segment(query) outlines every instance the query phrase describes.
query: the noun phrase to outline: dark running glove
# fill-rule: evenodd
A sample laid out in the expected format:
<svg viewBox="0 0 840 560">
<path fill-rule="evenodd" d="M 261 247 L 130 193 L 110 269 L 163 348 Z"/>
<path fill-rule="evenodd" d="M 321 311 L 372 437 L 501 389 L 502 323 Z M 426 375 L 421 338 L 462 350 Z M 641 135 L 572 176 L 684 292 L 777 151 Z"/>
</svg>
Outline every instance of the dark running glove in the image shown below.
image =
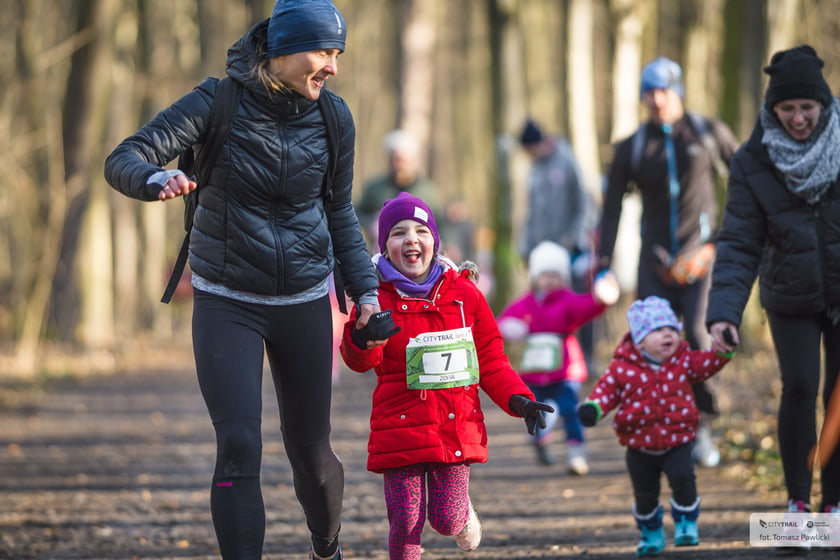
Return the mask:
<svg viewBox="0 0 840 560">
<path fill-rule="evenodd" d="M 386 310 L 372 315 L 364 328 L 354 328 L 351 333 L 352 342 L 359 348 L 364 350 L 367 349 L 366 343 L 371 340 L 385 340 L 400 331 L 401 327 L 395 326 L 391 314 L 391 310 Z"/>
<path fill-rule="evenodd" d="M 578 407 L 578 417 L 583 425 L 586 427 L 592 427 L 599 421 L 602 416 L 602 412 L 599 405 L 593 401 L 587 401 Z"/>
<path fill-rule="evenodd" d="M 529 434 L 535 434 L 537 425 L 542 429 L 546 429 L 546 422 L 544 412 L 553 413 L 554 408 L 544 403 L 531 400 L 522 395 L 513 395 L 509 401 L 509 407 L 512 412 L 524 418 L 527 430 Z"/>
<path fill-rule="evenodd" d="M 725 342 L 731 346 L 737 346 L 731 329 L 727 328 L 723 330 L 722 336 Z"/>
</svg>

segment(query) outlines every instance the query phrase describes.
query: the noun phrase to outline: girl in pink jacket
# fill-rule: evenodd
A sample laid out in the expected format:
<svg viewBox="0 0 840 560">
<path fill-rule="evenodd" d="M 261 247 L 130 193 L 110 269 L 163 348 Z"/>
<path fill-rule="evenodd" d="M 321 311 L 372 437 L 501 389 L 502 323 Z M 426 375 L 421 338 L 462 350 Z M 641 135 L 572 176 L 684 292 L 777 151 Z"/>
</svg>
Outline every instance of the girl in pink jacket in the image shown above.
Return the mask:
<svg viewBox="0 0 840 560">
<path fill-rule="evenodd" d="M 356 309 L 345 326 L 340 352 L 349 368 L 361 372 L 373 369 L 378 377 L 373 395 L 368 448 L 368 470 L 384 474 L 384 492 L 390 527 L 388 543 L 390 560 L 418 560 L 421 555 L 421 535 L 426 518 L 438 533 L 456 536 L 456 542 L 462 550 L 475 550 L 481 539 L 481 525 L 468 494 L 470 463 L 487 461 L 487 433 L 479 395 L 479 387 L 507 414 L 524 418 L 529 432 L 546 425 L 543 413 L 554 409 L 538 401 L 509 364 L 492 310 L 466 270 L 461 273 L 438 255 L 440 240 L 434 217 L 427 204 L 413 195 L 404 192 L 384 204 L 379 216 L 379 254 L 373 258 L 380 278 L 379 301 L 383 312 L 373 317 L 363 329 L 356 328 Z"/>
<path fill-rule="evenodd" d="M 548 415 L 546 428 L 537 430 L 532 438 L 539 463 L 550 465 L 556 462 L 549 445 L 551 434 L 558 419 L 562 418 L 565 431 L 567 468 L 571 474 L 584 475 L 590 470 L 587 464 L 584 431 L 577 415 L 581 383 L 587 379 L 587 364 L 576 333 L 584 325 L 603 313 L 607 306 L 615 302 L 619 292 L 618 284 L 612 273 L 605 273 L 594 282 L 592 293 L 576 293 L 571 288 L 571 267 L 569 254 L 565 248 L 551 241 L 542 241 L 530 252 L 528 259 L 529 291 L 509 304 L 499 317 L 499 328 L 506 341 L 518 343 L 522 350 L 517 370 L 536 398 L 556 408 L 558 412 Z"/>
<path fill-rule="evenodd" d="M 613 424 L 620 443 L 626 447 L 626 462 L 633 487 L 634 499 L 633 515 L 641 532 L 641 539 L 637 547 L 637 556 L 658 555 L 664 548 L 663 509 L 659 502 L 661 474 L 665 474 L 672 491 L 671 512 L 675 525 L 675 546 L 692 546 L 698 544 L 697 521 L 700 503 L 696 488 L 692 450 L 699 420 L 699 413 L 690 384 L 703 381 L 713 376 L 730 360 L 733 354 L 719 354 L 712 351 L 692 350 L 680 334 L 682 327 L 666 299 L 652 296 L 632 303 L 627 313 L 630 329 L 615 351 L 611 362 L 579 409 L 579 416 L 584 426 L 592 426 L 612 409 L 617 409 Z"/>
</svg>

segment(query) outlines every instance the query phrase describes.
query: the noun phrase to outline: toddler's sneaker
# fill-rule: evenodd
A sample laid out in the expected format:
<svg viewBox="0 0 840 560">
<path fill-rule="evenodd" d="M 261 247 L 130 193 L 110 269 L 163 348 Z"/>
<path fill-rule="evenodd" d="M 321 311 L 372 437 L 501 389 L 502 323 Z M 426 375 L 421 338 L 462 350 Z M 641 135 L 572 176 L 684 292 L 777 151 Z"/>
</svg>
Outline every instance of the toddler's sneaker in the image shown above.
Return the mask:
<svg viewBox="0 0 840 560">
<path fill-rule="evenodd" d="M 672 516 L 675 528 L 674 541 L 676 547 L 689 546 L 696 546 L 699 542 L 699 536 L 697 520 L 699 516 L 700 508 L 700 498 L 698 497 L 693 505 L 687 506 L 682 506 L 678 504 L 671 498 L 670 503 Z"/>
<path fill-rule="evenodd" d="M 694 546 L 698 545 L 699 541 L 698 525 L 696 520 L 690 520 L 683 518 L 675 523 L 675 546 L 679 547 L 686 546 Z"/>
<path fill-rule="evenodd" d="M 466 523 L 461 532 L 456 535 L 456 543 L 463 551 L 472 551 L 479 547 L 482 535 L 482 528 L 481 523 L 473 506 L 470 500 L 468 504 L 469 508 L 468 518 Z"/>
<path fill-rule="evenodd" d="M 664 508 L 660 505 L 652 512 L 643 516 L 638 514 L 634 505 L 633 512 L 637 525 L 641 532 L 641 537 L 636 550 L 636 556 L 657 556 L 665 548 L 665 535 L 662 521 Z"/>
<path fill-rule="evenodd" d="M 589 468 L 587 461 L 587 451 L 585 445 L 577 442 L 573 443 L 570 442 L 567 447 L 567 466 L 570 474 L 581 476 L 588 474 Z"/>
<path fill-rule="evenodd" d="M 661 553 L 665 546 L 665 538 L 664 529 L 661 527 L 657 529 L 652 529 L 642 528 L 640 541 L 637 546 L 636 555 L 641 557 L 644 556 L 657 556 Z"/>
</svg>

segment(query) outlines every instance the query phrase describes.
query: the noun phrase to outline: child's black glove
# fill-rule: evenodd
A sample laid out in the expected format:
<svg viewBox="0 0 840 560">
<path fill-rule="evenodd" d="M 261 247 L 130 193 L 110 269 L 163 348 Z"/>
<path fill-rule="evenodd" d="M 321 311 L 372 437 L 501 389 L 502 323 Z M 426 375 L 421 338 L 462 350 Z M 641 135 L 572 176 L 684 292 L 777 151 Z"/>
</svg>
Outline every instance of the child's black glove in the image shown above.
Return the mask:
<svg viewBox="0 0 840 560">
<path fill-rule="evenodd" d="M 597 423 L 601 416 L 601 412 L 598 406 L 591 400 L 580 405 L 577 412 L 582 425 L 586 427 L 592 427 Z"/>
<path fill-rule="evenodd" d="M 546 429 L 546 421 L 543 412 L 554 413 L 554 408 L 547 404 L 529 399 L 522 395 L 513 395 L 509 401 L 509 407 L 512 412 L 524 418 L 527 430 L 529 434 L 535 434 L 537 425 L 542 429 Z"/>
<path fill-rule="evenodd" d="M 352 342 L 359 348 L 364 350 L 367 349 L 367 342 L 371 340 L 385 340 L 400 331 L 401 327 L 395 326 L 391 314 L 391 310 L 385 310 L 372 315 L 364 328 L 354 328 L 351 333 Z"/>
</svg>

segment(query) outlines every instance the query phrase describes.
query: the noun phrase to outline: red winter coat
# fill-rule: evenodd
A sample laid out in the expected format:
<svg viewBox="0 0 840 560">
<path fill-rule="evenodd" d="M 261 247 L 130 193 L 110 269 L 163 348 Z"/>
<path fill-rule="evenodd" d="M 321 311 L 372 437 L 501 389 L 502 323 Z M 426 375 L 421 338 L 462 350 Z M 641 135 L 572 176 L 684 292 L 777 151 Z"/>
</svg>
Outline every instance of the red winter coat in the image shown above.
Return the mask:
<svg viewBox="0 0 840 560">
<path fill-rule="evenodd" d="M 663 451 L 695 440 L 699 415 L 690 385 L 710 378 L 730 360 L 712 351 L 691 350 L 688 343 L 683 340 L 674 355 L 657 369 L 642 356 L 627 333 L 615 351 L 611 362 L 590 393 L 588 399 L 597 402 L 605 416 L 614 408 L 618 407 L 613 424 L 620 443 L 631 448 L 649 451 Z"/>
<path fill-rule="evenodd" d="M 510 397 L 519 394 L 534 400 L 534 395 L 521 380 L 509 363 L 494 316 L 483 295 L 466 275 L 450 269 L 444 273 L 428 299 L 402 297 L 390 283 L 379 283 L 379 302 L 383 310 L 391 309 L 394 323 L 402 329 L 384 345 L 370 350 L 361 350 L 352 343 L 350 335 L 357 318 L 355 310 L 346 325 L 340 349 L 346 364 L 355 371 L 363 372 L 373 368 L 377 376 L 377 384 L 373 393 L 367 468 L 374 472 L 382 472 L 386 469 L 427 462 L 487 462 L 487 433 L 480 401 L 478 386 L 503 410 L 513 416 L 508 405 Z M 449 330 L 471 326 L 479 361 L 480 385 L 444 389 L 408 390 L 406 380 L 406 347 L 410 338 L 426 332 Z"/>
</svg>

